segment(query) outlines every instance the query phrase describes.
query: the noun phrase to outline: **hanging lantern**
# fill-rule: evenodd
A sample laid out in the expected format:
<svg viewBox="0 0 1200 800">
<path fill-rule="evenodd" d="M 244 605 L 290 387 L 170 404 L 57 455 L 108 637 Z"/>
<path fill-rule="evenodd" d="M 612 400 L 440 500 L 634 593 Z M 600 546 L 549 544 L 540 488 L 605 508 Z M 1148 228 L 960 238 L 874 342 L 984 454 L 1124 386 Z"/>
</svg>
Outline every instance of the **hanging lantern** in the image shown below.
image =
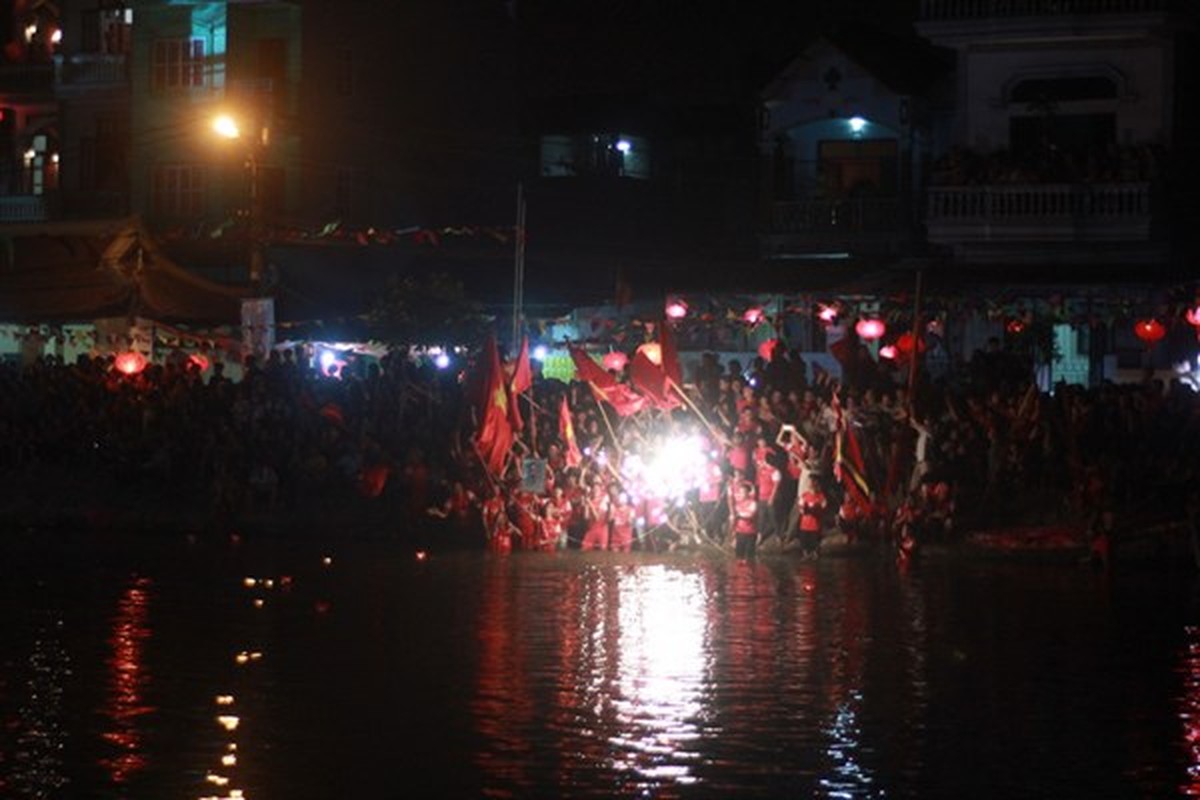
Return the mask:
<svg viewBox="0 0 1200 800">
<path fill-rule="evenodd" d="M 644 354 L 651 363 L 657 366 L 661 365 L 662 361 L 661 345 L 656 342 L 649 342 L 639 346 L 638 351 Z"/>
<path fill-rule="evenodd" d="M 146 357 L 141 353 L 134 351 L 130 351 L 119 354 L 115 357 L 113 365 L 115 369 L 125 375 L 130 376 L 135 375 L 143 371 L 148 363 Z"/>
<path fill-rule="evenodd" d="M 913 354 L 914 348 L 923 353 L 926 349 L 924 339 L 916 339 L 911 332 L 905 332 L 895 341 L 895 349 L 897 353 L 907 356 Z"/>
<path fill-rule="evenodd" d="M 1134 326 L 1134 334 L 1148 346 L 1155 344 L 1165 336 L 1166 331 L 1163 325 L 1154 318 L 1150 318 L 1137 321 Z"/>
<path fill-rule="evenodd" d="M 893 345 L 886 345 L 880 348 L 879 353 L 880 358 L 890 360 L 894 360 L 897 356 L 897 346 Z"/>
<path fill-rule="evenodd" d="M 855 326 L 855 331 L 859 337 L 865 341 L 874 341 L 880 339 L 886 332 L 886 325 L 882 320 L 874 318 L 868 319 L 859 319 Z"/>
<path fill-rule="evenodd" d="M 838 316 L 838 311 L 836 307 L 832 305 L 817 304 L 819 305 L 818 317 L 827 325 L 833 324 L 836 320 Z"/>
<path fill-rule="evenodd" d="M 606 354 L 603 358 L 603 365 L 606 370 L 617 372 L 623 371 L 629 358 L 625 353 L 618 351 L 614 351 Z"/>
<path fill-rule="evenodd" d="M 747 309 L 744 313 L 742 318 L 748 325 L 755 326 L 764 320 L 765 314 L 762 307 L 755 306 Z"/>
<path fill-rule="evenodd" d="M 667 303 L 665 310 L 666 316 L 671 319 L 682 319 L 688 314 L 688 305 L 684 300 L 676 298 Z"/>
<path fill-rule="evenodd" d="M 775 350 L 781 343 L 779 339 L 771 338 L 760 343 L 757 349 L 759 356 L 768 362 L 772 361 Z"/>
<path fill-rule="evenodd" d="M 1010 335 L 1017 336 L 1024 332 L 1026 328 L 1024 321 L 1018 318 L 1012 318 L 1006 324 L 1005 329 Z"/>
</svg>

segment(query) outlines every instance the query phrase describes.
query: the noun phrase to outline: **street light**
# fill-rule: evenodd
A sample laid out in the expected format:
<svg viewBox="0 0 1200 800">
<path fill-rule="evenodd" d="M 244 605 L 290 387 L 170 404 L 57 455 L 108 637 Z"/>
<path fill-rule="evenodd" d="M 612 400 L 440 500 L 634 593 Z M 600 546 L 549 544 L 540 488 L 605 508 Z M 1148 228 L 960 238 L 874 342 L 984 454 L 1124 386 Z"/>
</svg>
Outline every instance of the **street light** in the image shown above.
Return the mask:
<svg viewBox="0 0 1200 800">
<path fill-rule="evenodd" d="M 250 141 L 246 151 L 246 165 L 249 175 L 249 209 L 250 245 L 249 280 L 256 293 L 261 290 L 264 267 L 264 247 L 262 199 L 259 170 L 259 153 L 269 144 L 269 129 L 265 124 L 260 127 L 259 135 Z M 212 129 L 220 137 L 229 140 L 242 140 L 241 126 L 234 116 L 227 114 L 221 114 L 212 119 Z"/>
</svg>

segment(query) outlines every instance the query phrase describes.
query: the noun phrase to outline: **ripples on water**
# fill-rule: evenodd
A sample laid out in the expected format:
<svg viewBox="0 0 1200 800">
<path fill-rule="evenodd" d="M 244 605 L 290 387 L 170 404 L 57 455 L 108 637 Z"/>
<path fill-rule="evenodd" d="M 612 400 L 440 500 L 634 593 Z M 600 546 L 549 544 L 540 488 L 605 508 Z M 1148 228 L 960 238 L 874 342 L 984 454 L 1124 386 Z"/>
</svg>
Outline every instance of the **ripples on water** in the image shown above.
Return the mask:
<svg viewBox="0 0 1200 800">
<path fill-rule="evenodd" d="M 1190 573 L 1133 573 L 1112 578 L 1070 567 L 927 562 L 903 574 L 887 559 L 735 562 L 727 559 L 559 554 L 429 556 L 377 544 L 326 549 L 279 543 L 194 543 L 165 541 L 10 543 L 0 553 L 0 797 L 338 798 L 343 797 L 822 797 L 987 796 L 1072 797 L 1200 795 L 1200 635 Z"/>
</svg>

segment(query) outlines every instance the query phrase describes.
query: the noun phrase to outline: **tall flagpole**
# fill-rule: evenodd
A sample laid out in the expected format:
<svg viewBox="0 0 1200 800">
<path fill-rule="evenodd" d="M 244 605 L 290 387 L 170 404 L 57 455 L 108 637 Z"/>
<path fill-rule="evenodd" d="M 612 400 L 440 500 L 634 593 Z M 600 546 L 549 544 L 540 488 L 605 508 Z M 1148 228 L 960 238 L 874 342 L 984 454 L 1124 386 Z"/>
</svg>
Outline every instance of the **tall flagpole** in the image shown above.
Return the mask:
<svg viewBox="0 0 1200 800">
<path fill-rule="evenodd" d="M 518 183 L 517 190 L 513 291 L 512 330 L 511 347 L 515 349 L 519 344 L 523 320 L 523 298 L 524 294 L 526 205 L 522 183 Z"/>
<path fill-rule="evenodd" d="M 908 380 L 908 410 L 911 417 L 914 404 L 914 394 L 918 365 L 921 349 L 920 322 L 922 295 L 923 269 L 917 269 L 914 297 L 913 319 L 912 330 L 913 348 L 910 357 Z"/>
</svg>

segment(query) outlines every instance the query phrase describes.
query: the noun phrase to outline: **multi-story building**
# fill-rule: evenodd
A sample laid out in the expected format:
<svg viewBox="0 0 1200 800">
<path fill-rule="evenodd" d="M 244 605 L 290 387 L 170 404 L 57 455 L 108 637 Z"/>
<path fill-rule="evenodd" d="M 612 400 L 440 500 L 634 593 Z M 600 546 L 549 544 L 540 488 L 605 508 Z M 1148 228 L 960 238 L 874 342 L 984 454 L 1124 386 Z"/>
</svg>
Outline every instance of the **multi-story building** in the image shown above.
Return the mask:
<svg viewBox="0 0 1200 800">
<path fill-rule="evenodd" d="M 1188 142 L 1197 129 L 1186 101 L 1195 80 L 1188 68 L 1195 16 L 1178 12 L 1168 0 L 1069 0 L 1054 3 L 927 0 L 921 4 L 915 38 L 899 43 L 823 40 L 812 45 L 766 88 L 760 150 L 770 167 L 767 223 L 760 241 L 764 258 L 808 260 L 833 257 L 852 262 L 919 257 L 965 291 L 1056 284 L 1068 287 L 1066 304 L 1122 300 L 1148 305 L 1153 283 L 1189 277 L 1177 211 L 1196 204 L 1192 184 L 1172 178 L 1195 173 Z M 1102 360 L 1125 349 L 1136 363 L 1142 355 L 1128 325 L 1109 327 L 1095 323 L 1056 325 L 1060 377 L 1096 380 L 1111 372 Z M 1003 320 L 959 331 L 967 353 L 982 337 L 1003 336 Z M 1060 317 L 1083 316 L 1080 309 L 1068 308 Z"/>
</svg>

